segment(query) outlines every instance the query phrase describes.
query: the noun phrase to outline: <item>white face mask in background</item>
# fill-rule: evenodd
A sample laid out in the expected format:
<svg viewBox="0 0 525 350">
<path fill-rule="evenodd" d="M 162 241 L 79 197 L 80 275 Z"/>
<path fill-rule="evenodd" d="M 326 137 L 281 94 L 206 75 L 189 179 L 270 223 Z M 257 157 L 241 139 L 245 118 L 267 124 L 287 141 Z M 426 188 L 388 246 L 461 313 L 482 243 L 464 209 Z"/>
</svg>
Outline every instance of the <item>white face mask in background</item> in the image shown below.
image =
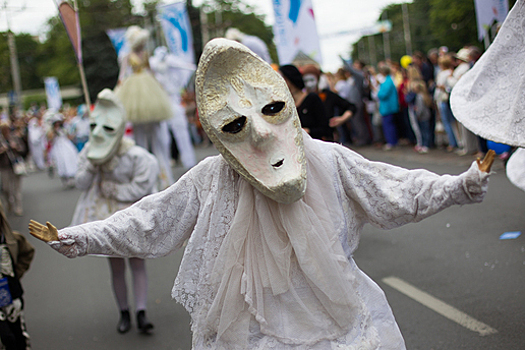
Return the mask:
<svg viewBox="0 0 525 350">
<path fill-rule="evenodd" d="M 98 96 L 98 100 L 94 109 L 90 116 L 90 124 L 89 147 L 87 155 L 88 160 L 96 165 L 104 164 L 112 158 L 117 152 L 125 131 L 125 111 L 117 98 L 112 91 L 108 89 L 104 89 Z"/>
</svg>

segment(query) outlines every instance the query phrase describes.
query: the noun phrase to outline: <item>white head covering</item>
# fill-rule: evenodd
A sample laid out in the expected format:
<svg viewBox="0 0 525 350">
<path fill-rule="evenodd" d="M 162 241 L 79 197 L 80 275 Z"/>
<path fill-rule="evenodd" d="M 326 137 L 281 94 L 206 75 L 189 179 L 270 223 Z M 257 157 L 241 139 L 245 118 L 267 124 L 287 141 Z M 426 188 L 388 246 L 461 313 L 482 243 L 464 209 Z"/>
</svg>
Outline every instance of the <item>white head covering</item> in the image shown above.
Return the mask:
<svg viewBox="0 0 525 350">
<path fill-rule="evenodd" d="M 489 140 L 510 145 L 525 147 L 525 0 L 518 0 L 510 12 L 495 40 L 470 71 L 463 75 L 453 89 L 450 98 L 452 110 L 456 119 L 473 132 Z"/>
<path fill-rule="evenodd" d="M 65 119 L 64 115 L 53 109 L 50 109 L 46 111 L 43 117 L 44 121 L 52 125 L 53 124 L 56 122 L 59 122 L 64 120 Z"/>
<path fill-rule="evenodd" d="M 126 30 L 125 37 L 126 41 L 129 45 L 132 50 L 136 49 L 138 47 L 143 44 L 148 40 L 149 36 L 149 31 L 147 30 L 134 25 L 135 26 L 131 26 Z"/>
</svg>

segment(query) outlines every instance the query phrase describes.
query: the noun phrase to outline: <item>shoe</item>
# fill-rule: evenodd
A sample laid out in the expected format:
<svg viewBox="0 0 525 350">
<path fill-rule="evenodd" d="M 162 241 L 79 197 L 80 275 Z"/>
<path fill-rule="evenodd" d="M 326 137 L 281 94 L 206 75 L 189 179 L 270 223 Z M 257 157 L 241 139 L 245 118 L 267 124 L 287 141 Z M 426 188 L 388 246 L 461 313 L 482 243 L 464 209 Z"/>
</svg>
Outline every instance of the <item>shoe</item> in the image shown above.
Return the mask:
<svg viewBox="0 0 525 350">
<path fill-rule="evenodd" d="M 428 147 L 423 146 L 423 147 L 420 148 L 418 152 L 421 154 L 427 154 L 429 151 Z"/>
<path fill-rule="evenodd" d="M 385 144 L 382 149 L 385 151 L 391 151 L 393 149 L 393 145 L 389 144 Z"/>
<path fill-rule="evenodd" d="M 150 330 L 154 328 L 154 327 L 147 319 L 145 314 L 145 310 L 142 310 L 138 311 L 136 316 L 137 318 L 137 326 L 140 332 L 146 334 L 148 334 Z"/>
<path fill-rule="evenodd" d="M 131 323 L 129 310 L 123 310 L 125 311 L 121 311 L 121 316 L 118 324 L 117 329 L 119 333 L 123 334 L 129 331 L 131 327 Z"/>
</svg>

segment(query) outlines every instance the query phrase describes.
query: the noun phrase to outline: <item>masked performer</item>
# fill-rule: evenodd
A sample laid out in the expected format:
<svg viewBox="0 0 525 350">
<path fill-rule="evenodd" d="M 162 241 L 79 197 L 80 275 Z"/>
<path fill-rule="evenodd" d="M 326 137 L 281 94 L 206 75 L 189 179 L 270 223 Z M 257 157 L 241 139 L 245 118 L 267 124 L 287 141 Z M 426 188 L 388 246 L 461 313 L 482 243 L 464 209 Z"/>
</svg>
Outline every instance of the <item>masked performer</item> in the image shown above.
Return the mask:
<svg viewBox="0 0 525 350">
<path fill-rule="evenodd" d="M 507 176 L 512 183 L 521 189 L 525 191 L 525 149 L 525 86 L 525 0 L 518 0 L 511 10 L 492 44 L 476 63 L 458 82 L 452 91 L 450 99 L 452 109 L 456 119 L 472 132 L 488 140 L 513 146 L 519 147 L 512 155 L 507 164 Z"/>
<path fill-rule="evenodd" d="M 133 123 L 133 132 L 136 144 L 150 151 L 157 157 L 160 169 L 159 186 L 163 189 L 172 184 L 174 180 L 170 164 L 169 148 L 163 141 L 169 138 L 169 132 L 165 121 L 173 117 L 168 95 L 150 71 L 148 55 L 146 49 L 146 45 L 150 32 L 137 26 L 132 26 L 127 29 L 125 39 L 131 50 L 123 59 L 119 75 L 119 84 L 115 91 L 125 108 L 128 120 Z"/>
<path fill-rule="evenodd" d="M 147 197 L 105 220 L 59 230 L 50 224 L 30 223 L 30 233 L 46 241 L 56 250 L 70 258 L 92 254 L 101 254 L 147 258 L 168 255 L 188 241 L 172 293 L 173 297 L 185 306 L 192 318 L 193 349 L 405 349 L 404 342 L 384 294 L 378 286 L 355 265 L 352 254 L 357 247 L 363 225 L 367 222 L 386 229 L 421 220 L 451 205 L 481 202 L 486 191 L 491 160 L 472 165 L 468 171 L 458 176 L 440 176 L 424 170 L 408 170 L 382 163 L 372 162 L 342 146 L 313 139 L 302 130 L 293 99 L 283 78 L 267 64 L 241 44 L 224 39 L 214 39 L 206 45 L 196 73 L 197 101 L 203 127 L 222 155 L 203 160 L 167 190 Z"/>
<path fill-rule="evenodd" d="M 125 130 L 125 110 L 119 101 L 111 90 L 106 89 L 99 93 L 97 103 L 90 117 L 90 128 L 89 143 L 85 146 L 79 156 L 79 169 L 75 178 L 77 188 L 83 190 L 76 207 L 72 221 L 70 226 L 78 225 L 88 222 L 106 219 L 117 211 L 128 207 L 141 198 L 154 192 L 159 171 L 156 158 L 144 149 L 135 145 L 134 141 L 128 138 L 123 138 Z M 132 271 L 137 323 L 138 329 L 142 332 L 148 332 L 153 326 L 147 319 L 145 314 L 147 297 L 147 278 L 144 260 L 138 257 L 130 257 L 128 261 Z M 121 316 L 117 329 L 121 334 L 127 332 L 131 326 L 130 316 L 125 275 L 126 261 L 119 257 L 109 257 L 111 271 L 114 292 Z"/>
</svg>

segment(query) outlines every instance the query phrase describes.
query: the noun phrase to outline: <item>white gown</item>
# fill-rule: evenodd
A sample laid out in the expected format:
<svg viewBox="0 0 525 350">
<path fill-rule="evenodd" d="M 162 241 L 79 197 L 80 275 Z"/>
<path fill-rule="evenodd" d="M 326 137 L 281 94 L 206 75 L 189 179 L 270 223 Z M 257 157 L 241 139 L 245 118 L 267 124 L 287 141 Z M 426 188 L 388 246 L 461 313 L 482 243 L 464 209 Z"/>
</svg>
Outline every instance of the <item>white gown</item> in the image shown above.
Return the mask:
<svg viewBox="0 0 525 350">
<path fill-rule="evenodd" d="M 28 124 L 28 140 L 29 150 L 33 160 L 37 168 L 41 170 L 45 169 L 45 152 L 47 141 L 46 139 L 45 126 L 44 124 L 38 125 L 37 119 L 32 118 Z"/>
<path fill-rule="evenodd" d="M 60 131 L 58 135 L 53 139 L 51 149 L 49 154 L 56 169 L 57 174 L 61 178 L 73 178 L 77 171 L 78 166 L 77 163 L 78 157 L 78 153 L 77 149 L 70 139 L 67 137 L 63 131 Z"/>
<path fill-rule="evenodd" d="M 302 344 L 285 337 L 278 338 L 263 330 L 265 320 L 250 314 L 253 310 L 241 302 L 239 316 L 249 321 L 248 339 L 242 339 L 237 343 L 227 343 L 221 338 L 217 341 L 217 332 L 210 328 L 216 320 L 206 318 L 218 294 L 214 281 L 220 252 L 228 240 L 236 214 L 251 209 L 238 205 L 246 191 L 271 204 L 272 200 L 263 196 L 237 174 L 221 156 L 209 157 L 190 170 L 177 182 L 166 190 L 147 197 L 105 220 L 59 230 L 61 240 L 73 239 L 76 243 L 65 254 L 71 257 L 93 254 L 154 258 L 167 255 L 181 247 L 189 239 L 171 295 L 186 308 L 192 317 L 193 349 L 277 349 L 281 350 L 314 349 L 387 349 L 396 350 L 405 349 L 404 341 L 382 289 L 357 267 L 351 255 L 357 248 L 363 225 L 367 223 L 387 229 L 419 221 L 452 205 L 481 202 L 486 192 L 489 174 L 480 172 L 475 162 L 468 171 L 458 176 L 445 175 L 440 176 L 425 170 L 408 170 L 382 163 L 372 162 L 345 147 L 312 139 L 303 132 L 305 152 L 308 162 L 307 192 L 301 201 L 314 207 L 320 203 L 329 214 L 319 219 L 334 225 L 336 239 L 331 243 L 343 254 L 337 261 L 346 267 L 344 278 L 353 281 L 355 288 L 348 291 L 359 303 L 357 310 L 351 317 L 355 326 L 347 328 L 345 333 L 330 337 L 318 337 Z M 289 276 L 291 285 L 303 295 L 315 293 L 305 281 L 305 275 L 292 256 L 293 273 Z M 296 324 L 288 321 L 293 318 L 294 311 L 283 308 L 272 312 L 267 318 L 286 325 L 281 332 L 295 331 Z M 253 279 L 252 271 L 245 265 L 240 285 L 229 286 L 243 294 L 246 302 L 260 294 L 248 295 L 245 290 L 246 280 Z M 309 197 L 309 190 L 327 182 L 334 187 L 325 189 L 326 196 Z M 327 258 L 313 247 L 306 247 L 313 264 Z M 272 303 L 280 297 L 267 292 L 262 296 Z M 310 176 L 312 169 L 324 171 L 327 177 Z M 285 209 L 294 204 L 279 206 Z M 258 251 L 251 258 L 257 260 Z M 273 223 L 264 221 L 264 227 Z M 252 237 L 253 232 L 248 232 L 247 237 Z M 242 342 L 250 345 L 241 347 Z"/>
<path fill-rule="evenodd" d="M 79 154 L 79 168 L 75 177 L 76 187 L 83 191 L 78 200 L 71 224 L 72 226 L 107 218 L 117 211 L 128 207 L 141 198 L 152 193 L 156 192 L 156 183 L 159 171 L 157 159 L 143 148 L 135 146 L 133 141 L 129 139 L 124 139 L 116 155 L 107 163 L 97 169 L 87 160 L 88 143 Z M 101 186 L 113 195 L 101 192 Z"/>
</svg>

